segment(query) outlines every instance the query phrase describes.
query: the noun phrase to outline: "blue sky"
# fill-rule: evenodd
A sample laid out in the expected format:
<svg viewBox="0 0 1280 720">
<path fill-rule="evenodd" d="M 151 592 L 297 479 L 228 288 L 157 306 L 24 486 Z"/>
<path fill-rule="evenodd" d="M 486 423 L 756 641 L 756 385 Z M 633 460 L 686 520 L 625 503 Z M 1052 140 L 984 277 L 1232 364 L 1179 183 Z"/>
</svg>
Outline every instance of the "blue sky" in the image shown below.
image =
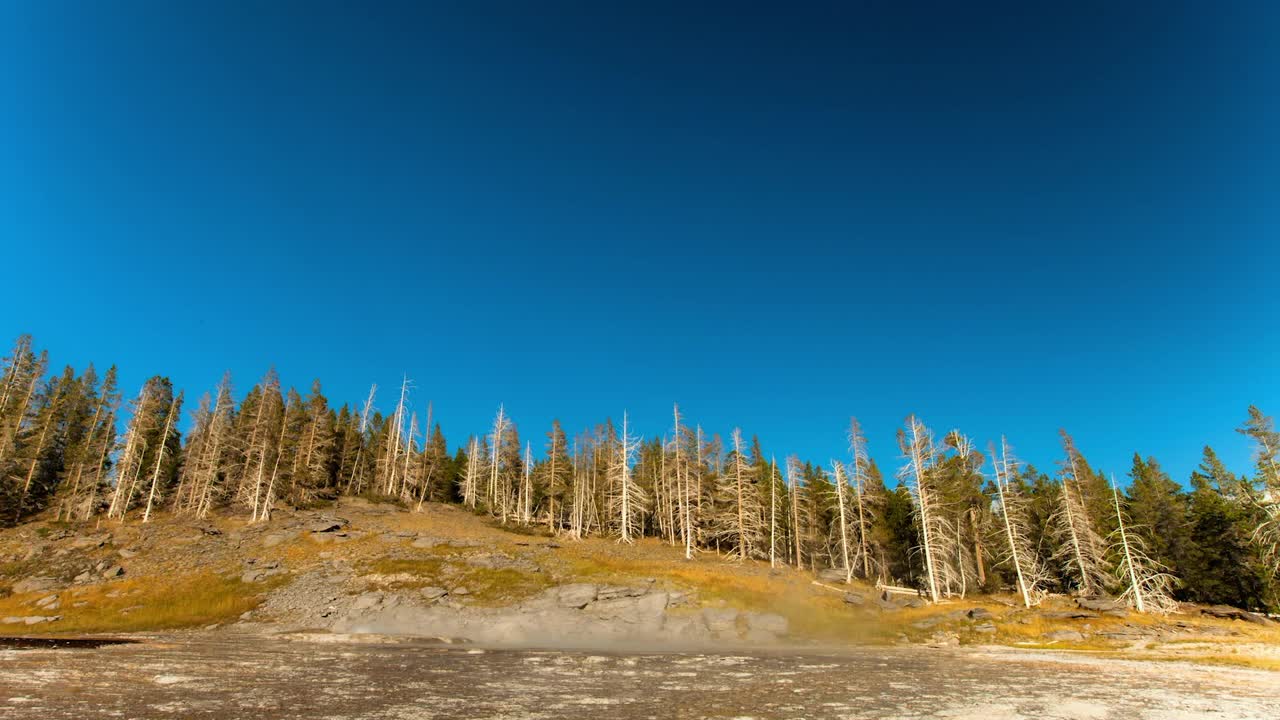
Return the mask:
<svg viewBox="0 0 1280 720">
<path fill-rule="evenodd" d="M 0 317 L 0 335 L 32 332 L 57 364 L 120 364 L 126 395 L 156 372 L 198 396 L 230 369 L 242 394 L 271 365 L 302 390 L 319 376 L 332 400 L 358 402 L 377 381 L 385 409 L 403 372 L 413 378 L 419 410 L 430 400 L 452 443 L 487 427 L 500 401 L 538 442 L 554 416 L 574 430 L 629 410 L 641 432 L 667 429 L 673 400 L 709 431 L 758 433 L 767 452 L 822 461 L 842 456 L 848 416 L 861 418 L 882 467 L 899 465 L 892 434 L 911 411 L 939 432 L 958 426 L 984 446 L 1004 432 L 1022 457 L 1046 469 L 1060 456 L 1056 429 L 1066 426 L 1093 463 L 1122 475 L 1134 451 L 1156 456 L 1181 481 L 1210 442 L 1236 470 L 1249 466 L 1249 445 L 1234 433 L 1250 403 L 1280 413 L 1276 229 L 1280 163 L 1277 13 L 1268 3 L 1081 3 L 1050 10 L 1026 4 L 837 3 L 758 9 L 736 4 L 638 3 L 55 3 L 6 3 L 0 13 L 0 233 L 8 309 Z"/>
</svg>

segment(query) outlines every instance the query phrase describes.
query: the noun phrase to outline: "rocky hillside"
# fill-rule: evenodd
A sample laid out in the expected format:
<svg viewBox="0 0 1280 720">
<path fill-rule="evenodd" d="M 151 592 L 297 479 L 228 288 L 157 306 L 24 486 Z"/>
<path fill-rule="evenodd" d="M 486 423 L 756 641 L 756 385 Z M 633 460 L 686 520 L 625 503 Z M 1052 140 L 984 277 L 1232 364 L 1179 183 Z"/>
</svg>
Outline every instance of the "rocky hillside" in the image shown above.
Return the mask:
<svg viewBox="0 0 1280 720">
<path fill-rule="evenodd" d="M 547 646 L 809 644 L 912 642 L 935 644 L 998 644 L 1222 657 L 1264 666 L 1276 663 L 1277 625 L 1264 617 L 1227 608 L 1190 607 L 1170 616 L 1136 615 L 1111 602 L 1053 598 L 1031 612 L 1015 606 L 1011 597 L 989 596 L 927 606 L 919 598 L 885 594 L 864 585 L 844 585 L 840 572 L 818 574 L 756 562 L 740 563 L 705 552 L 686 562 L 682 550 L 649 538 L 628 546 L 604 539 L 573 540 L 512 532 L 451 506 L 427 505 L 419 512 L 347 498 L 327 511 L 277 512 L 270 522 L 253 524 L 228 516 L 201 523 L 166 516 L 145 524 L 75 526 L 37 521 L 0 533 L 0 634 L 55 634 L 197 630 L 220 633 L 281 632 L 377 636 L 412 635 L 495 644 Z"/>
</svg>

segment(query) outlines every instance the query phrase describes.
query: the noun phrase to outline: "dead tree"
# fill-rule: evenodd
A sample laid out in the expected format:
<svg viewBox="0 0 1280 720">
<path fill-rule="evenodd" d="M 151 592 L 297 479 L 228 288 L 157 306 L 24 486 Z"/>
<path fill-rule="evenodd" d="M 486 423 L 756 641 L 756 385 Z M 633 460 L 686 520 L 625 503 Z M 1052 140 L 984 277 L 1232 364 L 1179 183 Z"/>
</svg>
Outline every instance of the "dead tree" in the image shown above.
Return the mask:
<svg viewBox="0 0 1280 720">
<path fill-rule="evenodd" d="M 1112 476 L 1111 487 L 1112 496 L 1117 522 L 1117 530 L 1113 533 L 1112 551 L 1120 560 L 1115 566 L 1115 577 L 1125 587 L 1120 596 L 1121 600 L 1130 604 L 1141 614 L 1150 610 L 1163 614 L 1177 609 L 1177 604 L 1172 595 L 1173 577 L 1164 571 L 1163 567 L 1149 556 L 1142 538 L 1127 532 L 1124 513 L 1119 502 L 1115 480 Z"/>
<path fill-rule="evenodd" d="M 849 539 L 850 523 L 847 518 L 848 512 L 848 497 L 847 486 L 848 480 L 843 463 L 837 461 L 832 461 L 832 465 L 834 480 L 834 491 L 837 507 L 839 542 L 843 570 L 845 574 L 845 582 L 849 584 L 852 580 L 853 568 L 850 558 L 850 543 Z"/>
<path fill-rule="evenodd" d="M 994 445 L 990 449 L 995 476 L 999 507 L 1007 546 L 1007 554 L 1004 559 L 1014 568 L 1018 591 L 1026 608 L 1038 605 L 1044 595 L 1044 585 L 1047 581 L 1047 575 L 1030 540 L 1025 500 L 1010 479 L 1016 474 L 1017 462 L 1010 454 L 1006 440 L 1002 436 L 999 456 Z"/>
<path fill-rule="evenodd" d="M 1106 543 L 1097 531 L 1093 520 L 1090 516 L 1079 474 L 1079 456 L 1068 438 L 1064 437 L 1068 459 L 1063 463 L 1058 506 L 1051 520 L 1062 542 L 1054 557 L 1062 566 L 1065 573 L 1076 581 L 1079 593 L 1086 596 L 1102 592 L 1106 587 L 1109 565 L 1106 559 Z"/>
<path fill-rule="evenodd" d="M 852 477 L 854 485 L 858 546 L 857 551 L 864 579 L 870 580 L 872 576 L 871 542 L 869 538 L 871 525 L 874 521 L 874 510 L 867 497 L 867 490 L 870 461 L 865 439 L 860 424 L 856 418 L 851 418 L 849 434 L 850 453 L 853 459 Z"/>
<path fill-rule="evenodd" d="M 787 470 L 789 490 L 789 498 L 792 514 L 791 529 L 794 546 L 794 556 L 795 566 L 800 569 L 803 565 L 799 504 L 799 497 L 800 487 L 799 480 L 802 474 L 802 467 L 798 457 L 793 455 L 788 458 L 787 465 Z"/>
<path fill-rule="evenodd" d="M 637 440 L 629 434 L 628 415 L 624 412 L 622 427 L 614 460 L 610 468 L 610 482 L 615 491 L 611 499 L 612 510 L 616 515 L 620 542 L 631 543 L 642 531 L 640 519 L 647 499 L 645 492 L 633 479 L 631 466 L 637 444 Z"/>
<path fill-rule="evenodd" d="M 169 440 L 174 430 L 174 426 L 183 401 L 183 393 L 179 394 L 171 403 L 162 431 L 159 437 L 156 455 L 146 507 L 143 515 L 142 522 L 148 522 L 160 489 L 160 479 L 165 457 L 165 451 Z"/>
<path fill-rule="evenodd" d="M 956 535 L 944 514 L 936 484 L 935 462 L 936 452 L 931 431 L 913 414 L 906 419 L 906 431 L 899 431 L 899 443 L 907 462 L 900 473 L 913 492 L 914 505 L 921 536 L 920 552 L 924 561 L 926 588 L 930 601 L 937 602 L 949 586 L 954 573 L 949 561 L 954 555 L 952 544 Z"/>
</svg>

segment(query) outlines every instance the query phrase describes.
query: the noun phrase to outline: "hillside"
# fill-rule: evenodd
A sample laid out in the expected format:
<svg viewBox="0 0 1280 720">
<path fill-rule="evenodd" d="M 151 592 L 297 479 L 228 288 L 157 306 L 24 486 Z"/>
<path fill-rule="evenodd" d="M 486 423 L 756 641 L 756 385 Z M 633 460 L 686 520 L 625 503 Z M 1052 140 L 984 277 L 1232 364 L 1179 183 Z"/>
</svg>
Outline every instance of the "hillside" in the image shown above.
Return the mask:
<svg viewBox="0 0 1280 720">
<path fill-rule="evenodd" d="M 1280 628 L 1261 616 L 1190 606 L 1170 615 L 1141 615 L 1102 605 L 1082 609 L 1065 597 L 1053 597 L 1029 612 L 1002 595 L 964 598 L 931 605 L 913 597 L 883 595 L 870 586 L 818 578 L 806 571 L 702 553 L 688 562 L 681 549 L 647 537 L 629 545 L 598 538 L 573 540 L 504 529 L 454 506 L 428 504 L 419 512 L 347 498 L 325 511 L 277 512 L 269 523 L 246 524 L 242 518 L 218 517 L 204 523 L 162 515 L 145 524 L 98 523 L 82 527 L 46 521 L 31 522 L 0 534 L 0 633 L 47 636 L 172 631 L 219 633 L 336 633 L 338 637 L 420 635 L 501 645 L 696 645 L 709 647 L 918 643 L 938 646 L 989 644 L 1088 651 L 1128 657 L 1192 659 L 1280 668 Z M 1236 619 L 1208 616 L 1205 612 L 1234 615 Z"/>
</svg>

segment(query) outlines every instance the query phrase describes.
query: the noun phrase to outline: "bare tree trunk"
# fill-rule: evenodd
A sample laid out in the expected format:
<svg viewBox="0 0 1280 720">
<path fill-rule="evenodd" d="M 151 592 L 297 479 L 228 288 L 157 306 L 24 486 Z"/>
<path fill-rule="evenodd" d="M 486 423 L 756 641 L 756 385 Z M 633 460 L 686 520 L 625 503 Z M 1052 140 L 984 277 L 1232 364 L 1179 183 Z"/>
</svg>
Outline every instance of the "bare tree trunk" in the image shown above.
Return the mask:
<svg viewBox="0 0 1280 720">
<path fill-rule="evenodd" d="M 144 523 L 149 521 L 150 516 L 158 489 L 158 483 L 164 457 L 165 448 L 175 420 L 175 415 L 179 412 L 182 401 L 182 395 L 180 395 L 172 401 L 159 442 L 156 461 L 153 471 L 148 499 L 142 520 Z"/>
</svg>

